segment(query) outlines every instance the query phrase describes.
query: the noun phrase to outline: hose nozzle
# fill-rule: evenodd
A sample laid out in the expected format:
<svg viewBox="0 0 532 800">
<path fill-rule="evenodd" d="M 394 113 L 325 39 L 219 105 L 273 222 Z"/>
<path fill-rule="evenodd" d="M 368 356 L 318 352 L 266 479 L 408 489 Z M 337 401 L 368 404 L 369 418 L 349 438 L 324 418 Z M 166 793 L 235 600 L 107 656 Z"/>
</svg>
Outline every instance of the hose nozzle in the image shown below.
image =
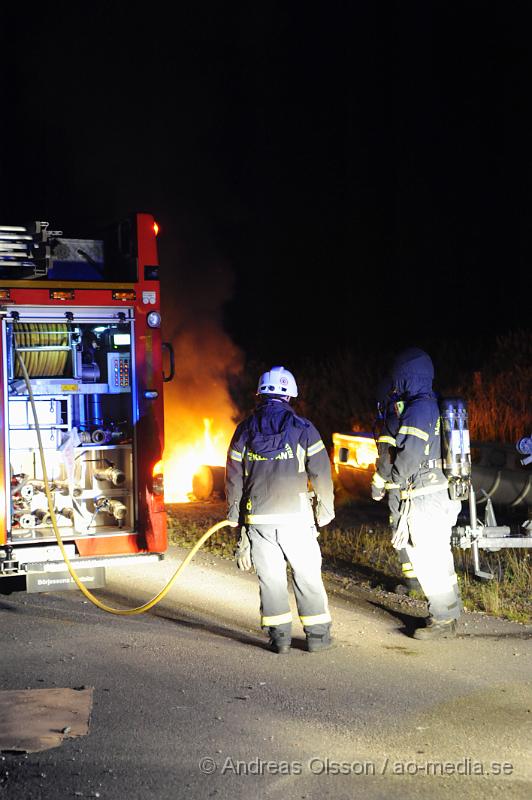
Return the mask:
<svg viewBox="0 0 532 800">
<path fill-rule="evenodd" d="M 99 481 L 107 481 L 116 486 L 123 484 L 126 479 L 125 473 L 114 465 L 111 465 L 104 469 L 96 470 L 94 473 L 94 477 Z"/>
<path fill-rule="evenodd" d="M 38 523 L 44 525 L 51 525 L 51 515 L 48 509 L 34 509 L 33 513 Z"/>
<path fill-rule="evenodd" d="M 121 501 L 101 496 L 95 500 L 95 507 L 97 511 L 105 511 L 113 516 L 117 521 L 121 527 L 127 514 L 127 508 Z"/>
</svg>

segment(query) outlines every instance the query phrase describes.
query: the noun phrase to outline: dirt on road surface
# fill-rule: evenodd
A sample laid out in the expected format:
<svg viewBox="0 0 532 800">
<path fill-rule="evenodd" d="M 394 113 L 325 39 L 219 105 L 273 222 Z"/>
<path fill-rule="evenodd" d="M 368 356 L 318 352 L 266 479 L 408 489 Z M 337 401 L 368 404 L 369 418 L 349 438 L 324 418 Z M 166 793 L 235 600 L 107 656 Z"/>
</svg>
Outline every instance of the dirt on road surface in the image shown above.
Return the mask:
<svg viewBox="0 0 532 800">
<path fill-rule="evenodd" d="M 532 629 L 527 626 L 475 614 L 463 614 L 456 640 L 427 643 L 411 638 L 407 620 L 416 616 L 389 607 L 383 598 L 341 586 L 341 577 L 327 576 L 336 647 L 318 655 L 305 652 L 303 629 L 296 623 L 293 649 L 286 657 L 269 652 L 260 626 L 257 576 L 239 572 L 233 561 L 203 549 L 161 603 L 144 616 L 125 618 L 102 613 L 77 592 L 0 597 L 2 629 L 2 690 L 92 687 L 94 701 L 88 734 L 41 753 L 0 753 L 0 796 L 9 800 L 55 800 L 59 797 L 97 797 L 118 800 L 174 800 L 178 798 L 276 798 L 280 800 L 416 798 L 528 798 L 532 791 L 532 683 L 530 665 Z M 138 605 L 159 592 L 188 551 L 172 544 L 164 560 L 148 569 L 107 570 L 108 587 L 96 593 L 107 602 L 121 606 Z"/>
</svg>

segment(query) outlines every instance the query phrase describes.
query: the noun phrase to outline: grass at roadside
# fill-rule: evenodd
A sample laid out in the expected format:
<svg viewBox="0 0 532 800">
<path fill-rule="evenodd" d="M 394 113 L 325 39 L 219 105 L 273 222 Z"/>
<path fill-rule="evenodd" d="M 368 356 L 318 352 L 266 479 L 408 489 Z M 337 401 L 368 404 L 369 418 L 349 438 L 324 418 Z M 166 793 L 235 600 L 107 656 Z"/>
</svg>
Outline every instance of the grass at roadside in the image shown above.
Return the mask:
<svg viewBox="0 0 532 800">
<path fill-rule="evenodd" d="M 455 562 L 466 609 L 484 611 L 492 615 L 529 624 L 532 622 L 532 570 L 531 555 L 528 549 L 521 550 L 508 548 L 495 553 L 481 553 L 484 568 L 493 573 L 495 577 L 491 580 L 480 580 L 475 578 L 470 551 L 455 551 Z"/>
<path fill-rule="evenodd" d="M 532 622 L 532 570 L 529 550 L 506 549 L 490 554 L 481 551 L 482 568 L 495 574 L 492 580 L 480 580 L 474 576 L 471 552 L 455 549 L 454 554 L 457 574 L 465 608 L 471 611 L 480 611 L 499 617 L 528 624 Z M 355 568 L 363 567 L 373 571 L 379 583 L 384 589 L 401 579 L 401 570 L 396 554 L 390 543 L 390 535 L 386 525 L 370 525 L 365 523 L 350 531 L 338 528 L 324 529 L 321 538 L 323 557 L 350 564 Z"/>
<path fill-rule="evenodd" d="M 493 554 L 481 553 L 482 566 L 495 574 L 494 580 L 486 581 L 477 579 L 474 575 L 470 551 L 455 550 L 455 562 L 464 604 L 468 610 L 487 613 L 491 615 L 528 624 L 532 623 L 532 573 L 530 551 L 506 549 Z M 396 554 L 390 543 L 390 536 L 387 525 L 380 519 L 355 522 L 352 517 L 361 516 L 360 507 L 355 505 L 351 514 L 348 506 L 337 516 L 338 524 L 332 524 L 321 531 L 320 542 L 325 567 L 339 567 L 344 575 L 353 575 L 354 581 L 362 575 L 369 579 L 373 587 L 389 591 L 401 580 L 401 570 Z M 168 508 L 168 529 L 170 542 L 185 547 L 191 547 L 207 529 L 222 518 L 224 509 L 216 504 L 209 505 L 184 504 Z M 238 529 L 224 528 L 213 535 L 204 546 L 206 550 L 225 558 L 232 558 L 238 535 Z"/>
</svg>

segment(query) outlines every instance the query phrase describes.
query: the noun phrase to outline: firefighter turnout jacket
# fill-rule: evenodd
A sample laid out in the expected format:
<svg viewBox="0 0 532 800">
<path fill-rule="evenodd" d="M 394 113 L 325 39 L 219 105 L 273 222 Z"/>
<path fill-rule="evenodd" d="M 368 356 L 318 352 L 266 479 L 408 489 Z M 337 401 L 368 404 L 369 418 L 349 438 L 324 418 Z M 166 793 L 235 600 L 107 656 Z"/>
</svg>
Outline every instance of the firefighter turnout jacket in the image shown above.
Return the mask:
<svg viewBox="0 0 532 800">
<path fill-rule="evenodd" d="M 326 525 L 334 516 L 334 493 L 329 456 L 318 431 L 310 421 L 297 415 L 286 402 L 269 398 L 261 403 L 255 411 L 237 426 L 228 451 L 226 469 L 226 491 L 229 520 L 249 525 L 262 525 L 315 524 L 309 492 L 309 480 L 316 495 L 316 518 L 318 525 Z"/>
</svg>

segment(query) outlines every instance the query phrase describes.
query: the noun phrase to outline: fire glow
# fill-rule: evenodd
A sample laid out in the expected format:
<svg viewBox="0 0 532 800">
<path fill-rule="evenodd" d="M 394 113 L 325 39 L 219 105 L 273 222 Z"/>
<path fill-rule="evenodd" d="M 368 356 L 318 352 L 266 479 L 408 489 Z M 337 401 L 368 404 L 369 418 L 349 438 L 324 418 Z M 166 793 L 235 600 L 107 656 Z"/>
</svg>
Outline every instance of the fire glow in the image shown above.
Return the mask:
<svg viewBox="0 0 532 800">
<path fill-rule="evenodd" d="M 194 442 L 182 445 L 174 444 L 164 458 L 164 467 L 165 503 L 180 503 L 193 501 L 193 478 L 195 474 L 202 465 L 221 466 L 225 465 L 229 439 L 222 429 L 213 433 L 212 428 L 213 420 L 209 418 L 203 418 L 203 434 Z"/>
<path fill-rule="evenodd" d="M 367 470 L 374 468 L 378 455 L 377 447 L 373 438 L 367 435 L 354 433 L 348 434 L 334 433 L 333 436 L 335 470 L 338 472 L 338 464 L 344 464 L 362 470 Z"/>
</svg>

